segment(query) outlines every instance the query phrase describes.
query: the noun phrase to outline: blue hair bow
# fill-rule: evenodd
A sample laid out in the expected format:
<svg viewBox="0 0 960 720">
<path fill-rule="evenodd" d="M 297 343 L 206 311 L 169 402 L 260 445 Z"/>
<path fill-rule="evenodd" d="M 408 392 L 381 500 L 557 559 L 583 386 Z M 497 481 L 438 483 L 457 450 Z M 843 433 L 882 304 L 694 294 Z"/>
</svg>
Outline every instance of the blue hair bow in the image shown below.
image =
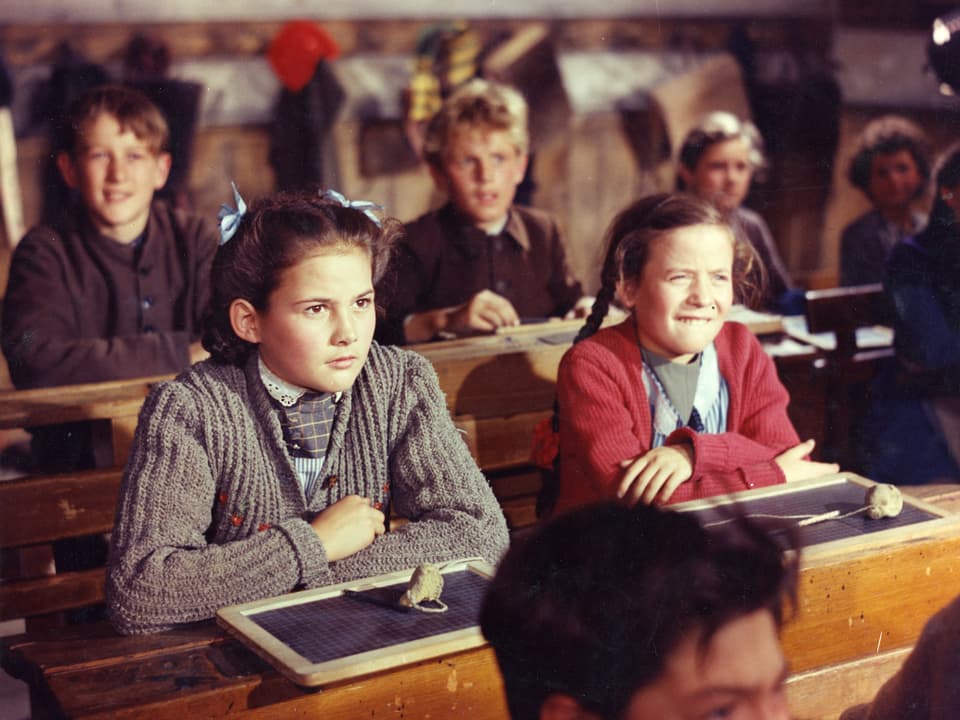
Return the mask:
<svg viewBox="0 0 960 720">
<path fill-rule="evenodd" d="M 374 212 L 374 210 L 383 210 L 383 206 L 370 201 L 363 200 L 357 201 L 350 201 L 342 194 L 332 189 L 328 189 L 323 192 L 321 196 L 326 199 L 332 200 L 343 206 L 362 211 L 365 215 L 379 227 L 381 224 L 381 220 Z"/>
<path fill-rule="evenodd" d="M 226 203 L 222 204 L 218 214 L 219 225 L 221 238 L 219 244 L 222 245 L 228 242 L 234 235 L 244 214 L 246 213 L 247 207 L 239 193 L 235 183 L 231 182 L 235 200 L 236 208 L 232 208 Z"/>
</svg>

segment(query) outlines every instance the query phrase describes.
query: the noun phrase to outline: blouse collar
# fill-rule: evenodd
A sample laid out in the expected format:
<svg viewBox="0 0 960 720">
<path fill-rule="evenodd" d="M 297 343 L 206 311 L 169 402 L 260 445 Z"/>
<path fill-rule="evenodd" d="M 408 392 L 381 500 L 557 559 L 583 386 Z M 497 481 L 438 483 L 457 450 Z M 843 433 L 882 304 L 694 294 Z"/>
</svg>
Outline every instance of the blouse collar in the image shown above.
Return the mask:
<svg viewBox="0 0 960 720">
<path fill-rule="evenodd" d="M 272 372 L 263 362 L 262 357 L 258 355 L 258 369 L 262 383 L 270 396 L 284 407 L 291 407 L 297 403 L 303 395 L 311 391 L 306 388 L 287 382 Z M 333 402 L 338 402 L 342 394 L 341 392 L 335 392 Z"/>
</svg>

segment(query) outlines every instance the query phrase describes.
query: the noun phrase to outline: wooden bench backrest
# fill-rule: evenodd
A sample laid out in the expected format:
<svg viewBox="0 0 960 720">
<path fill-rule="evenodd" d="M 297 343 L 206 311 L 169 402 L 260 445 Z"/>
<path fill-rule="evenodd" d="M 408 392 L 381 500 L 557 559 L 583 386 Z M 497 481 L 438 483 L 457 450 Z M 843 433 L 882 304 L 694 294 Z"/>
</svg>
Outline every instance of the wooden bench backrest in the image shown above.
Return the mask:
<svg viewBox="0 0 960 720">
<path fill-rule="evenodd" d="M 0 550 L 10 557 L 12 551 L 22 551 L 40 547 L 58 540 L 110 532 L 113 526 L 115 509 L 122 471 L 119 467 L 73 473 L 17 478 L 0 483 L 0 507 L 5 508 L 4 521 L 0 526 Z M 100 603 L 104 595 L 104 568 L 72 572 L 49 574 L 31 572 L 22 568 L 17 577 L 5 577 L 0 586 L 0 619 L 29 618 Z"/>
<path fill-rule="evenodd" d="M 806 315 L 808 330 L 813 333 L 832 332 L 836 335 L 836 349 L 827 354 L 826 377 L 828 401 L 823 424 L 827 431 L 827 442 L 819 447 L 819 459 L 838 462 L 842 469 L 861 470 L 859 450 L 853 439 L 859 422 L 867 407 L 868 390 L 871 382 L 886 360 L 893 356 L 893 348 L 889 346 L 870 350 L 860 350 L 857 345 L 856 333 L 858 328 L 892 324 L 893 306 L 880 283 L 866 285 L 810 291 L 806 292 Z"/>
<path fill-rule="evenodd" d="M 890 302 L 880 283 L 866 285 L 809 291 L 805 294 L 806 300 L 806 316 L 808 329 L 811 333 L 834 332 L 837 338 L 836 355 L 843 358 L 851 358 L 857 353 L 856 336 L 856 329 L 876 325 L 887 325 L 891 323 L 893 314 Z"/>
</svg>

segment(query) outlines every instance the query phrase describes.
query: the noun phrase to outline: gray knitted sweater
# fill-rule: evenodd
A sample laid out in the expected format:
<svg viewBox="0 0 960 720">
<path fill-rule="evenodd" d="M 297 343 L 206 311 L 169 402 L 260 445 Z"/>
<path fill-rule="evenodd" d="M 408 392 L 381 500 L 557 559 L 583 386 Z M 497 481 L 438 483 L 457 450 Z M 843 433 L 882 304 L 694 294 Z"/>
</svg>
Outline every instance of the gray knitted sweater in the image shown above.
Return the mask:
<svg viewBox="0 0 960 720">
<path fill-rule="evenodd" d="M 243 369 L 204 361 L 153 391 L 143 406 L 121 488 L 108 562 L 107 603 L 113 625 L 123 634 L 159 631 L 180 623 L 210 619 L 220 607 L 433 562 L 479 555 L 495 563 L 509 542 L 505 522 L 497 501 L 451 421 L 432 365 L 416 353 L 374 344 L 362 372 L 338 404 L 322 476 L 313 497 L 306 498 L 284 444 L 279 417 L 259 377 L 255 354 Z M 382 536 L 364 550 L 336 562 L 327 562 L 323 545 L 308 522 L 315 514 L 351 493 L 367 497 L 411 521 Z"/>
</svg>

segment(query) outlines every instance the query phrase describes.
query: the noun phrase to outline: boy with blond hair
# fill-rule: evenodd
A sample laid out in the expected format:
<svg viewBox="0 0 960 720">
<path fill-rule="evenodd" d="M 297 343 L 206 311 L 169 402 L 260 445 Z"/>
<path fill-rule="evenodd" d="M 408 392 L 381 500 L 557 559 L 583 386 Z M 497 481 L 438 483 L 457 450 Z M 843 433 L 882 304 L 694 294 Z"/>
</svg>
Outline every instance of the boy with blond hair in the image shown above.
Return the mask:
<svg viewBox="0 0 960 720">
<path fill-rule="evenodd" d="M 12 257 L 4 310 L 2 344 L 15 387 L 28 388 L 103 381 L 177 372 L 205 355 L 199 343 L 200 322 L 208 296 L 208 273 L 217 244 L 215 228 L 154 199 L 154 193 L 165 185 L 170 169 L 167 125 L 160 111 L 140 92 L 124 86 L 100 86 L 78 97 L 64 122 L 63 152 L 56 157 L 59 170 L 78 198 L 55 224 L 30 229 Z M 69 469 L 93 464 L 89 427 L 74 427 L 34 433 L 34 454 L 45 469 Z"/>
<path fill-rule="evenodd" d="M 513 204 L 516 191 L 526 172 L 529 148 L 526 102 L 514 88 L 478 79 L 467 83 L 450 96 L 425 130 L 424 156 L 437 187 L 449 197 L 446 205 L 407 224 L 391 273 L 394 292 L 387 292 L 387 319 L 378 330 L 382 340 L 390 342 L 421 342 L 445 336 L 489 332 L 530 319 L 585 313 L 593 299 L 582 297 L 581 287 L 568 270 L 563 242 L 557 225 L 547 213 Z"/>
</svg>

